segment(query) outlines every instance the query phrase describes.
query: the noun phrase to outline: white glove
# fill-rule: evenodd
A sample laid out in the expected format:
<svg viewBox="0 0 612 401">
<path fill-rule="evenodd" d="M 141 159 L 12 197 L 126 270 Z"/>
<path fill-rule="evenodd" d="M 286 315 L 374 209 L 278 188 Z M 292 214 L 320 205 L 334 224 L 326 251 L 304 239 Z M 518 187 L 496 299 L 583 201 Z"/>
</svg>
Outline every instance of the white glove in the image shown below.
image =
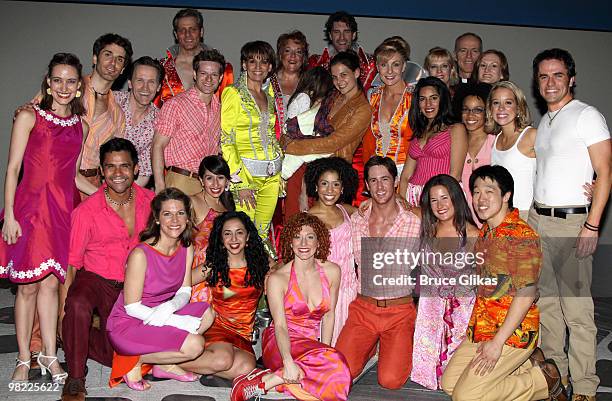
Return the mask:
<svg viewBox="0 0 612 401">
<path fill-rule="evenodd" d="M 156 306 L 152 308 L 152 313 L 148 317 L 148 318 L 143 320 L 144 324 L 159 327 L 164 326 L 169 318 L 175 311 L 172 304 L 169 301 Z"/>
<path fill-rule="evenodd" d="M 139 300 L 138 302 L 130 304 L 124 306 L 126 313 L 130 316 L 144 321 L 150 318 L 154 311 L 154 309 L 146 306 L 141 303 Z"/>
<path fill-rule="evenodd" d="M 166 322 L 166 324 L 188 332 L 192 334 L 197 334 L 197 331 L 200 326 L 201 322 L 201 318 L 196 317 L 188 315 L 180 315 L 172 314 Z"/>
<path fill-rule="evenodd" d="M 189 303 L 191 296 L 191 287 L 186 286 L 178 289 L 173 298 L 153 308 L 154 312 L 144 323 L 150 325 L 160 327 L 166 324 L 169 317 L 175 312 Z"/>
</svg>

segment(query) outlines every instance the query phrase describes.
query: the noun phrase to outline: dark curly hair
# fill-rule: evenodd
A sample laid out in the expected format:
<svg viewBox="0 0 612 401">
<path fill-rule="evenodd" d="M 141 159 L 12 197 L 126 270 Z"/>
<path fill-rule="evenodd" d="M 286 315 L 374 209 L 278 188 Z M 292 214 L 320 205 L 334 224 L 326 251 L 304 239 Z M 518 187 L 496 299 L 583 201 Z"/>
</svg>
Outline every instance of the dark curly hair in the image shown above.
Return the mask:
<svg viewBox="0 0 612 401">
<path fill-rule="evenodd" d="M 316 189 L 319 180 L 322 175 L 327 172 L 336 172 L 342 183 L 343 191 L 337 203 L 352 204 L 356 196 L 359 181 L 357 173 L 350 163 L 339 157 L 328 157 L 315 160 L 308 164 L 305 172 L 304 179 L 306 186 L 306 192 L 309 197 L 318 198 L 318 194 Z"/>
<path fill-rule="evenodd" d="M 330 235 L 329 231 L 321 220 L 315 216 L 304 212 L 300 212 L 290 217 L 286 225 L 283 227 L 281 235 L 281 255 L 284 262 L 287 263 L 293 260 L 295 255 L 291 246 L 293 238 L 298 235 L 303 226 L 308 226 L 313 229 L 319 243 L 314 257 L 324 262 L 330 254 Z"/>
<path fill-rule="evenodd" d="M 259 289 L 263 288 L 264 279 L 269 269 L 268 258 L 261 239 L 255 226 L 249 217 L 243 211 L 228 211 L 218 216 L 214 221 L 212 230 L 210 234 L 208 246 L 206 252 L 206 257 L 205 268 L 210 270 L 210 274 L 207 280 L 208 286 L 216 286 L 219 282 L 226 287 L 231 287 L 231 281 L 229 277 L 228 252 L 223 243 L 223 228 L 226 222 L 233 219 L 239 220 L 244 226 L 248 234 L 248 239 L 244 251 L 247 264 L 247 270 L 245 278 L 245 282 L 246 286 L 252 286 Z"/>
</svg>

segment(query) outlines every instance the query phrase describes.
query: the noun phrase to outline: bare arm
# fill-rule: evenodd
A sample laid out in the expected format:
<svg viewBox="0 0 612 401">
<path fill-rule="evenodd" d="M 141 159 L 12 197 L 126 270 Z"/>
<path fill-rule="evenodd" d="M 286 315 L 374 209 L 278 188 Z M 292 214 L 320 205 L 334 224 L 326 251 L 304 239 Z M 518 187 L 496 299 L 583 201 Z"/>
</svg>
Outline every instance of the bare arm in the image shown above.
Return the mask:
<svg viewBox="0 0 612 401">
<path fill-rule="evenodd" d="M 22 233 L 21 227 L 15 219 L 13 208 L 19 173 L 31 131 L 35 124 L 36 118 L 33 110 L 23 110 L 16 118 L 12 128 L 8 162 L 4 190 L 4 205 L 5 209 L 4 224 L 2 231 L 3 240 L 9 245 L 15 244 Z"/>
<path fill-rule="evenodd" d="M 601 217 L 609 197 L 612 183 L 612 169 L 611 162 L 612 156 L 611 139 L 603 140 L 588 147 L 589 155 L 594 169 L 597 176 L 593 189 L 592 202 L 586 222 L 591 226 L 600 227 Z M 597 244 L 598 232 L 583 227 L 579 234 L 577 243 L 576 256 L 580 258 L 588 256 L 594 253 Z"/>
<path fill-rule="evenodd" d="M 451 128 L 450 134 L 451 136 L 450 171 L 450 175 L 460 182 L 467 152 L 468 150 L 468 141 L 466 129 L 462 124 L 454 124 Z"/>
<path fill-rule="evenodd" d="M 194 256 L 194 252 L 193 245 L 190 245 L 187 250 L 185 272 L 184 279 L 182 285 L 182 287 L 191 287 L 192 285 L 192 272 L 191 268 L 193 261 Z M 183 246 L 181 245 L 179 244 L 179 246 Z"/>
<path fill-rule="evenodd" d="M 81 163 L 84 146 L 89 132 L 89 128 L 88 124 L 84 121 L 82 121 L 83 133 L 83 139 L 82 143 L 81 150 L 77 159 L 76 171 L 75 178 L 75 183 L 79 191 L 80 191 L 88 195 L 90 195 L 97 191 L 98 188 L 92 184 L 83 176 L 79 173 Z"/>
<path fill-rule="evenodd" d="M 125 274 L 124 287 L 124 304 L 127 305 L 139 302 L 141 301 L 144 282 L 147 265 L 146 256 L 143 250 L 136 248 L 129 255 Z"/>
<path fill-rule="evenodd" d="M 321 326 L 321 342 L 330 346 L 333 334 L 335 319 L 335 312 L 339 290 L 340 278 L 340 269 L 338 265 L 327 261 L 323 266 L 330 283 L 330 310 L 323 316 Z"/>
<path fill-rule="evenodd" d="M 155 192 L 158 193 L 164 189 L 165 189 L 164 173 L 165 165 L 164 155 L 164 151 L 166 147 L 170 142 L 170 138 L 155 132 L 152 146 L 151 153 L 152 169 L 155 181 Z"/>
<path fill-rule="evenodd" d="M 402 198 L 406 198 L 406 194 L 408 189 L 408 183 L 414 172 L 416 168 L 416 161 L 407 154 L 402 172 L 400 177 L 399 186 L 399 194 Z"/>
</svg>

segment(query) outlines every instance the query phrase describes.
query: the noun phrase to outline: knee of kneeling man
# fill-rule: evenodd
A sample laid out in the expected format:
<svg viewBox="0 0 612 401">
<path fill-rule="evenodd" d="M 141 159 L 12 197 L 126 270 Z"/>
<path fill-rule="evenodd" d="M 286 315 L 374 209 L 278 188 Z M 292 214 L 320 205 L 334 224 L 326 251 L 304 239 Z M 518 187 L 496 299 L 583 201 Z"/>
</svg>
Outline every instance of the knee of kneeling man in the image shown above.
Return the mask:
<svg viewBox="0 0 612 401">
<path fill-rule="evenodd" d="M 384 388 L 394 390 L 401 389 L 406 382 L 408 378 L 398 377 L 400 376 L 385 374 L 387 375 L 379 376 L 378 380 L 380 385 Z"/>
<path fill-rule="evenodd" d="M 224 354 L 215 355 L 214 359 L 211 361 L 212 369 L 218 372 L 222 372 L 231 369 L 234 363 L 234 358 L 228 354 L 222 353 Z"/>
<path fill-rule="evenodd" d="M 452 396 L 453 394 L 454 388 L 456 384 L 456 380 L 451 380 L 448 376 L 443 374 L 440 381 L 440 386 L 442 389 L 447 395 Z"/>
</svg>

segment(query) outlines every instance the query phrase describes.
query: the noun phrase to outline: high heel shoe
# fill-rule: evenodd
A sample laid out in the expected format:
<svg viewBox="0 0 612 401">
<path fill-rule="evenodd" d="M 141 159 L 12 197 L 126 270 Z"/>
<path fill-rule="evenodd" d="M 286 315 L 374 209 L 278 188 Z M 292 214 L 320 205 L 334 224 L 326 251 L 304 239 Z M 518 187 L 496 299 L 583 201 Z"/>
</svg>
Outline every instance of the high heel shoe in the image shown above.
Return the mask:
<svg viewBox="0 0 612 401">
<path fill-rule="evenodd" d="M 166 379 L 172 379 L 183 382 L 193 382 L 199 380 L 199 375 L 195 374 L 191 372 L 187 372 L 181 375 L 164 370 L 160 368 L 155 364 L 152 369 L 152 374 L 155 378 Z"/>
<path fill-rule="evenodd" d="M 41 351 L 37 357 L 37 361 L 40 367 L 42 376 L 45 376 L 48 369 L 51 374 L 51 370 L 50 368 L 53 363 L 57 363 L 59 366 L 58 358 L 55 356 L 51 356 L 43 355 Z M 53 384 L 59 384 L 64 385 L 68 373 L 64 372 L 62 373 L 52 374 L 51 376 Z M 41 358 L 47 358 L 52 360 L 47 366 L 42 362 Z"/>
<path fill-rule="evenodd" d="M 23 366 L 27 367 L 28 371 L 29 372 L 31 365 L 31 360 L 23 361 L 18 358 L 16 358 L 17 363 L 15 367 L 15 370 L 21 366 Z M 25 380 L 18 380 L 12 379 L 12 382 L 20 383 L 24 383 L 29 381 L 29 379 L 27 375 Z"/>
<path fill-rule="evenodd" d="M 123 375 L 123 380 L 130 389 L 137 391 L 145 391 L 150 389 L 150 386 L 147 380 L 141 379 L 137 381 L 130 381 L 127 376 L 128 375 Z"/>
</svg>

